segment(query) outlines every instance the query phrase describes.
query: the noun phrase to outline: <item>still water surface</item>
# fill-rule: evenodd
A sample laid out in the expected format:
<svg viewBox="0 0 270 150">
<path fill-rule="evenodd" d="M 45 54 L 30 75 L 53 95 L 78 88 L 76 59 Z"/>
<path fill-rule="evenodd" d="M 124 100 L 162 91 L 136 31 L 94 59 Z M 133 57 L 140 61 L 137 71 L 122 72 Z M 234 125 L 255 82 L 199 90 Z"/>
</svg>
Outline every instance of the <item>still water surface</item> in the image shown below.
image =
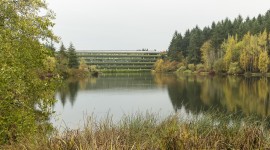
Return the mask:
<svg viewBox="0 0 270 150">
<path fill-rule="evenodd" d="M 123 115 L 128 115 L 140 112 L 144 113 L 148 111 L 154 113 L 158 113 L 162 118 L 175 112 L 179 112 L 184 117 L 190 117 L 201 114 L 201 112 L 212 110 L 221 110 L 222 112 L 235 113 L 243 115 L 249 115 L 254 114 L 263 117 L 269 116 L 270 94 L 270 83 L 268 78 L 248 78 L 231 76 L 227 77 L 213 76 L 215 77 L 205 76 L 177 76 L 173 74 L 161 74 L 139 73 L 132 73 L 130 74 L 104 74 L 97 78 L 89 78 L 81 80 L 66 80 L 62 87 L 58 91 L 56 95 L 58 101 L 54 107 L 57 115 L 57 120 L 52 121 L 57 126 L 75 128 L 82 126 L 86 116 L 93 114 L 98 118 L 104 118 L 109 113 L 115 121 L 119 120 Z"/>
</svg>

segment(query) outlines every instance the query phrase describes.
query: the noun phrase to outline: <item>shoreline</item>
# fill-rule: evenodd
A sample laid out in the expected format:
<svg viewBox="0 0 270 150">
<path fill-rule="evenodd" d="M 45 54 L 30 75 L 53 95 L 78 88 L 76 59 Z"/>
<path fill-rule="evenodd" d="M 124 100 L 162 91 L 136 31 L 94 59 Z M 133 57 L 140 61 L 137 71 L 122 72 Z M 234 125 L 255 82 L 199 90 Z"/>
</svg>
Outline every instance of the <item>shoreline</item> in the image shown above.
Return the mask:
<svg viewBox="0 0 270 150">
<path fill-rule="evenodd" d="M 237 118 L 233 118 L 229 115 L 218 115 L 218 113 L 206 113 L 204 118 L 196 118 L 193 120 L 181 120 L 179 114 L 171 115 L 161 120 L 158 115 L 149 113 L 143 114 L 138 113 L 130 116 L 125 116 L 117 123 L 112 122 L 112 118 L 109 114 L 107 118 L 100 120 L 96 120 L 94 115 L 88 117 L 83 127 L 73 130 L 67 128 L 64 132 L 61 133 L 57 130 L 50 136 L 41 133 L 32 137 L 25 137 L 20 142 L 2 146 L 3 149 L 64 149 L 226 149 L 230 148 L 237 149 L 256 149 L 267 148 L 270 146 L 269 135 L 269 131 L 267 127 L 266 122 L 257 120 L 251 117 Z"/>
</svg>

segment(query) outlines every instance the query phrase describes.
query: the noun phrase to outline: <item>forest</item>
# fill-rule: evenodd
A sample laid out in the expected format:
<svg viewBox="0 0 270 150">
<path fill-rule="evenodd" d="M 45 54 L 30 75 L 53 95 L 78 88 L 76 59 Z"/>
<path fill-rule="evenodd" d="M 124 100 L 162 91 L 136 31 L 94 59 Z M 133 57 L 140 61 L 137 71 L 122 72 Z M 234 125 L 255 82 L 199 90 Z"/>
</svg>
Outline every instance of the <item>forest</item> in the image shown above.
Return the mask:
<svg viewBox="0 0 270 150">
<path fill-rule="evenodd" d="M 175 32 L 169 46 L 166 61 L 161 62 L 164 63 L 168 61 L 170 65 L 177 65 L 177 67 L 172 67 L 172 69 L 163 69 L 163 71 L 171 71 L 184 66 L 191 70 L 194 67 L 187 67 L 190 66 L 198 66 L 197 71 L 210 71 L 233 74 L 240 74 L 252 72 L 253 73 L 267 73 L 269 68 L 270 41 L 270 37 L 269 33 L 270 29 L 270 9 L 264 15 L 260 15 L 252 18 L 248 17 L 244 19 L 241 15 L 233 20 L 227 18 L 221 21 L 213 22 L 211 26 L 208 26 L 201 29 L 197 26 L 195 28 L 189 29 L 183 34 L 176 31 Z"/>
</svg>

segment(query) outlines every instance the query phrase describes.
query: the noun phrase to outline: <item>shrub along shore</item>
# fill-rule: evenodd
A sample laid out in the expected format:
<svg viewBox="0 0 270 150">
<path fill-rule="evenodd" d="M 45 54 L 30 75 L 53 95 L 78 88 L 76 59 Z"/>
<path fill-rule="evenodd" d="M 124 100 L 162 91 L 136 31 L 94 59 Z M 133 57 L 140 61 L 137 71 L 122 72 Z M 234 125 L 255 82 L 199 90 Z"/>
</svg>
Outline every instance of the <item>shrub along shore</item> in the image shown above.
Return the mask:
<svg viewBox="0 0 270 150">
<path fill-rule="evenodd" d="M 164 59 L 158 59 L 155 63 L 152 72 L 161 73 L 169 73 L 171 72 L 176 73 L 180 75 L 182 74 L 187 75 L 193 75 L 191 74 L 198 75 L 242 75 L 248 77 L 260 77 L 264 76 L 266 77 L 270 77 L 270 73 L 269 72 L 265 73 L 257 72 L 248 72 L 238 71 L 242 69 L 240 69 L 236 66 L 233 63 L 231 66 L 229 71 L 222 71 L 224 72 L 217 71 L 218 69 L 218 67 L 213 69 L 207 69 L 204 64 L 200 64 L 202 63 L 196 65 L 194 64 L 186 64 L 182 62 L 172 61 L 171 60 L 167 58 L 162 58 Z"/>
<path fill-rule="evenodd" d="M 171 115 L 163 119 L 159 119 L 159 115 L 146 113 L 145 115 L 139 114 L 125 116 L 117 123 L 113 122 L 111 116 L 101 120 L 97 120 L 94 116 L 90 116 L 87 118 L 83 127 L 76 130 L 67 129 L 62 132 L 56 132 L 50 136 L 43 134 L 30 137 L 26 137 L 21 141 L 0 147 L 2 149 L 83 149 L 140 149 L 176 149 L 251 149 L 266 148 L 270 147 L 269 135 L 269 131 L 263 121 L 259 121 L 251 117 L 242 118 L 231 115 L 216 115 L 221 113 L 205 114 L 201 117 L 195 117 L 192 119 L 184 119 L 179 115 Z"/>
</svg>

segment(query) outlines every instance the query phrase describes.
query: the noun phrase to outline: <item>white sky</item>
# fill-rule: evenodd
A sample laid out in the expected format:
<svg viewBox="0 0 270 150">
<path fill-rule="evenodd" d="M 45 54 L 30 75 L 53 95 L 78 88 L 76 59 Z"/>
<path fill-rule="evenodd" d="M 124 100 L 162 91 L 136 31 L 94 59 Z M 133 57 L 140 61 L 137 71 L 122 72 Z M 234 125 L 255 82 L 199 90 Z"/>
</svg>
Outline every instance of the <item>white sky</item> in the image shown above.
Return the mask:
<svg viewBox="0 0 270 150">
<path fill-rule="evenodd" d="M 156 49 L 159 51 L 167 49 L 175 29 L 182 33 L 198 25 L 199 27 L 210 26 L 213 21 L 217 22 L 227 17 L 233 19 L 241 14 L 244 18 L 248 16 L 253 17 L 259 14 L 265 14 L 266 11 L 270 9 L 270 0 L 47 0 L 50 9 L 51 9 L 56 13 L 56 17 L 54 31 L 56 35 L 60 36 L 66 47 L 72 42 L 77 50 L 135 50 L 145 48 L 152 49 Z M 58 50 L 59 45 L 56 45 Z"/>
</svg>

